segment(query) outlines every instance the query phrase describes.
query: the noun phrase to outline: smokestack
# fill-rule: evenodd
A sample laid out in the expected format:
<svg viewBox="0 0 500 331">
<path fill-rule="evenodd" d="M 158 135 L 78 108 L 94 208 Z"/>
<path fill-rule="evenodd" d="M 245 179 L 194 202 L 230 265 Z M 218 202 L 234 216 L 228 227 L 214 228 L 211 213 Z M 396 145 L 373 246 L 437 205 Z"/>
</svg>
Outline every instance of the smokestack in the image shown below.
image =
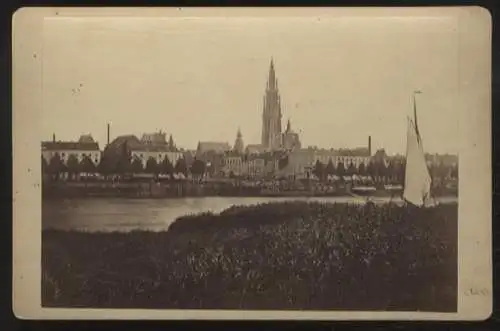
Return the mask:
<svg viewBox="0 0 500 331">
<path fill-rule="evenodd" d="M 368 151 L 370 157 L 372 154 L 371 138 L 371 136 L 369 136 L 368 139 Z"/>
<path fill-rule="evenodd" d="M 108 122 L 107 127 L 107 145 L 109 145 L 110 141 L 110 125 Z"/>
<path fill-rule="evenodd" d="M 52 138 L 53 142 L 56 142 L 56 137 L 54 132 Z"/>
</svg>

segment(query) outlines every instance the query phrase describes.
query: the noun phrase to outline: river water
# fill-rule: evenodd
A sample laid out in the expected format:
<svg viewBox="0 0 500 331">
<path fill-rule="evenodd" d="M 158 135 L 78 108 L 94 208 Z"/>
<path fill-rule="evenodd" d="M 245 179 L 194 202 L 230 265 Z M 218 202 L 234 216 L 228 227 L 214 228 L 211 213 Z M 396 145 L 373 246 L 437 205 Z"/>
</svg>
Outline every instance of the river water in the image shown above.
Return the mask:
<svg viewBox="0 0 500 331">
<path fill-rule="evenodd" d="M 167 230 L 169 225 L 180 216 L 210 211 L 215 212 L 220 212 L 234 205 L 251 205 L 274 201 L 288 201 L 292 200 L 307 201 L 365 203 L 365 199 L 348 197 L 216 197 L 204 197 L 200 198 L 160 199 L 105 199 L 101 198 L 91 199 L 44 200 L 42 208 L 42 227 L 45 229 L 49 228 L 67 230 L 75 230 L 97 232 L 124 231 L 139 230 L 160 231 Z M 379 203 L 389 202 L 389 198 L 377 198 L 373 201 Z M 456 197 L 448 199 L 439 199 L 443 203 L 456 201 Z"/>
</svg>

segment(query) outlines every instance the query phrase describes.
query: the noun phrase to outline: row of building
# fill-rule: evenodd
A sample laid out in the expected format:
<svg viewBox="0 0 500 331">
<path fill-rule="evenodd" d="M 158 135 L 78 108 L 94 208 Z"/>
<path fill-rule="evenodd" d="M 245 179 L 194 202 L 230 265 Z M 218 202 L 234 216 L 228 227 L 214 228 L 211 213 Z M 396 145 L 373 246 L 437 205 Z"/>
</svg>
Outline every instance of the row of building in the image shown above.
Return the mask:
<svg viewBox="0 0 500 331">
<path fill-rule="evenodd" d="M 172 134 L 167 141 L 166 132 L 144 133 L 140 139 L 134 135 L 121 135 L 110 141 L 110 128 L 108 124 L 108 137 L 106 146 L 102 152 L 91 135 L 82 135 L 78 141 L 72 142 L 57 141 L 54 134 L 52 141 L 42 142 L 42 155 L 48 163 L 56 154 L 65 164 L 71 155 L 75 155 L 79 161 L 88 156 L 96 166 L 101 162 L 101 158 L 112 159 L 121 159 L 125 156 L 141 161 L 143 168 L 152 159 L 159 164 L 168 159 L 173 166 L 180 160 L 184 160 L 188 168 L 196 159 L 204 162 L 208 173 L 213 176 L 239 176 L 262 177 L 269 175 L 298 178 L 309 177 L 318 161 L 324 164 L 331 162 L 336 166 L 341 164 L 346 168 L 358 168 L 363 164 L 366 168 L 371 161 L 388 163 L 390 159 L 382 149 L 372 153 L 370 136 L 366 146 L 352 149 L 322 149 L 313 147 L 303 148 L 298 133 L 292 129 L 291 120 L 287 121 L 286 129 L 282 131 L 282 105 L 273 60 L 271 59 L 266 87 L 263 99 L 262 114 L 262 135 L 260 144 L 249 144 L 245 146 L 242 133 L 238 128 L 233 146 L 226 142 L 200 141 L 196 150 L 185 150 L 176 146 Z M 458 162 L 456 156 L 429 156 L 429 162 L 445 164 L 452 166 Z M 401 157 L 391 157 L 397 159 Z"/>
<path fill-rule="evenodd" d="M 65 165 L 72 155 L 80 162 L 87 156 L 97 167 L 103 158 L 120 159 L 127 157 L 132 161 L 139 160 L 145 169 L 149 160 L 153 159 L 158 165 L 167 159 L 174 167 L 181 158 L 189 169 L 195 160 L 202 160 L 206 167 L 207 175 L 219 177 L 239 176 L 262 177 L 269 175 L 282 177 L 307 178 L 313 173 L 315 165 L 318 161 L 325 165 L 331 162 L 337 167 L 342 164 L 345 169 L 354 166 L 357 170 L 362 165 L 366 168 L 370 162 L 382 162 L 386 164 L 392 161 L 403 161 L 403 156 L 388 156 L 384 150 L 378 150 L 372 154 L 370 136 L 367 148 L 343 149 L 298 148 L 289 150 L 257 151 L 244 146 L 240 131 L 237 135 L 237 139 L 232 147 L 229 143 L 209 142 L 200 141 L 195 151 L 175 147 L 172 136 L 167 141 L 165 132 L 143 134 L 141 139 L 134 135 L 120 135 L 108 143 L 104 149 L 100 150 L 99 145 L 89 134 L 83 135 L 76 141 L 57 141 L 54 134 L 52 141 L 42 141 L 42 156 L 48 164 L 56 155 Z M 458 159 L 453 155 L 427 155 L 429 164 L 442 164 L 449 167 L 456 166 Z"/>
</svg>

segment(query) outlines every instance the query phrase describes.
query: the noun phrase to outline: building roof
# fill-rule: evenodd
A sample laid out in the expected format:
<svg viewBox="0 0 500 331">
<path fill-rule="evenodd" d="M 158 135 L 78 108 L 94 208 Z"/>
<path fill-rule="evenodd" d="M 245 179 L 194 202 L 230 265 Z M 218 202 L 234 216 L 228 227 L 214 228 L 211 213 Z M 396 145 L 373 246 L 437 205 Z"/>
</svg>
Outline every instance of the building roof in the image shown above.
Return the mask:
<svg viewBox="0 0 500 331">
<path fill-rule="evenodd" d="M 133 151 L 154 152 L 173 152 L 177 151 L 169 146 L 171 145 L 159 145 L 144 143 L 139 144 L 141 145 L 135 145 L 130 147 L 130 150 Z"/>
<path fill-rule="evenodd" d="M 233 149 L 225 152 L 224 151 L 224 156 L 227 157 L 241 157 L 245 154 L 239 152 L 239 151 Z"/>
<path fill-rule="evenodd" d="M 42 150 L 57 151 L 69 150 L 80 151 L 100 151 L 98 143 L 94 142 L 79 142 L 57 141 L 46 141 L 42 143 Z"/>
<path fill-rule="evenodd" d="M 120 155 L 123 151 L 123 147 L 126 143 L 127 148 L 133 148 L 134 146 L 138 146 L 141 144 L 138 138 L 134 135 L 124 135 L 116 137 L 112 142 L 108 144 L 104 150 L 104 156 L 116 155 Z"/>
<path fill-rule="evenodd" d="M 307 154 L 320 156 L 321 155 L 331 157 L 370 157 L 369 148 L 340 149 L 322 149 L 311 147 L 306 148 L 302 148 L 294 150 L 294 154 L 295 153 Z"/>
<path fill-rule="evenodd" d="M 266 151 L 267 149 L 264 145 L 260 144 L 248 144 L 246 148 L 246 152 L 251 154 L 256 153 L 262 153 Z"/>
<path fill-rule="evenodd" d="M 81 135 L 78 141 L 78 142 L 83 143 L 93 143 L 95 142 L 91 134 L 83 134 L 85 135 Z"/>
<path fill-rule="evenodd" d="M 114 149 L 126 143 L 128 148 L 132 151 L 157 152 L 173 152 L 177 150 L 171 147 L 170 145 L 166 143 L 160 144 L 141 141 L 137 136 L 133 135 L 123 135 L 116 138 L 109 144 L 108 149 Z"/>
<path fill-rule="evenodd" d="M 264 160 L 262 161 L 266 162 L 272 159 L 272 157 L 268 154 L 260 154 L 258 155 L 248 155 L 245 159 L 245 161 L 250 162 L 248 161 Z"/>
<path fill-rule="evenodd" d="M 212 151 L 219 153 L 223 153 L 231 150 L 231 147 L 229 143 L 225 142 L 201 142 L 201 140 L 198 144 L 197 153 L 203 153 L 207 152 Z"/>
<path fill-rule="evenodd" d="M 119 146 L 127 142 L 127 146 L 130 148 L 136 147 L 141 145 L 141 143 L 139 139 L 134 135 L 123 135 L 115 138 L 108 146 L 108 147 Z"/>
<path fill-rule="evenodd" d="M 368 148 L 360 147 L 362 148 L 346 149 L 341 149 L 337 150 L 338 155 L 341 156 L 356 156 L 360 157 L 361 156 L 363 157 L 370 156 L 370 152 Z"/>
<path fill-rule="evenodd" d="M 232 151 L 231 151 L 224 154 L 223 157 L 228 159 L 231 158 L 237 158 L 241 159 L 242 162 L 251 162 L 258 161 L 262 160 L 263 162 L 267 162 L 273 159 L 273 157 L 270 153 L 256 154 L 239 154 Z"/>
<path fill-rule="evenodd" d="M 142 136 L 141 140 L 143 143 L 162 144 L 167 144 L 166 135 L 166 134 L 167 133 L 159 131 L 161 132 L 148 133 L 144 133 Z"/>
</svg>

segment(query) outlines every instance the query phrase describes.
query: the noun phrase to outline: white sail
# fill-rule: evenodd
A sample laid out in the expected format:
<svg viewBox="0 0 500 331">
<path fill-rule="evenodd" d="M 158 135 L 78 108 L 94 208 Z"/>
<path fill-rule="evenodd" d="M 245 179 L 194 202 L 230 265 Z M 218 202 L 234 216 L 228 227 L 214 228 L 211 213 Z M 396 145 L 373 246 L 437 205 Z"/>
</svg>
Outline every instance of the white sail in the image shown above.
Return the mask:
<svg viewBox="0 0 500 331">
<path fill-rule="evenodd" d="M 416 128 L 412 120 L 408 118 L 407 147 L 405 181 L 403 197 L 406 201 L 417 206 L 423 206 L 429 203 L 431 183 L 431 177 L 426 162 L 422 144 Z"/>
</svg>

